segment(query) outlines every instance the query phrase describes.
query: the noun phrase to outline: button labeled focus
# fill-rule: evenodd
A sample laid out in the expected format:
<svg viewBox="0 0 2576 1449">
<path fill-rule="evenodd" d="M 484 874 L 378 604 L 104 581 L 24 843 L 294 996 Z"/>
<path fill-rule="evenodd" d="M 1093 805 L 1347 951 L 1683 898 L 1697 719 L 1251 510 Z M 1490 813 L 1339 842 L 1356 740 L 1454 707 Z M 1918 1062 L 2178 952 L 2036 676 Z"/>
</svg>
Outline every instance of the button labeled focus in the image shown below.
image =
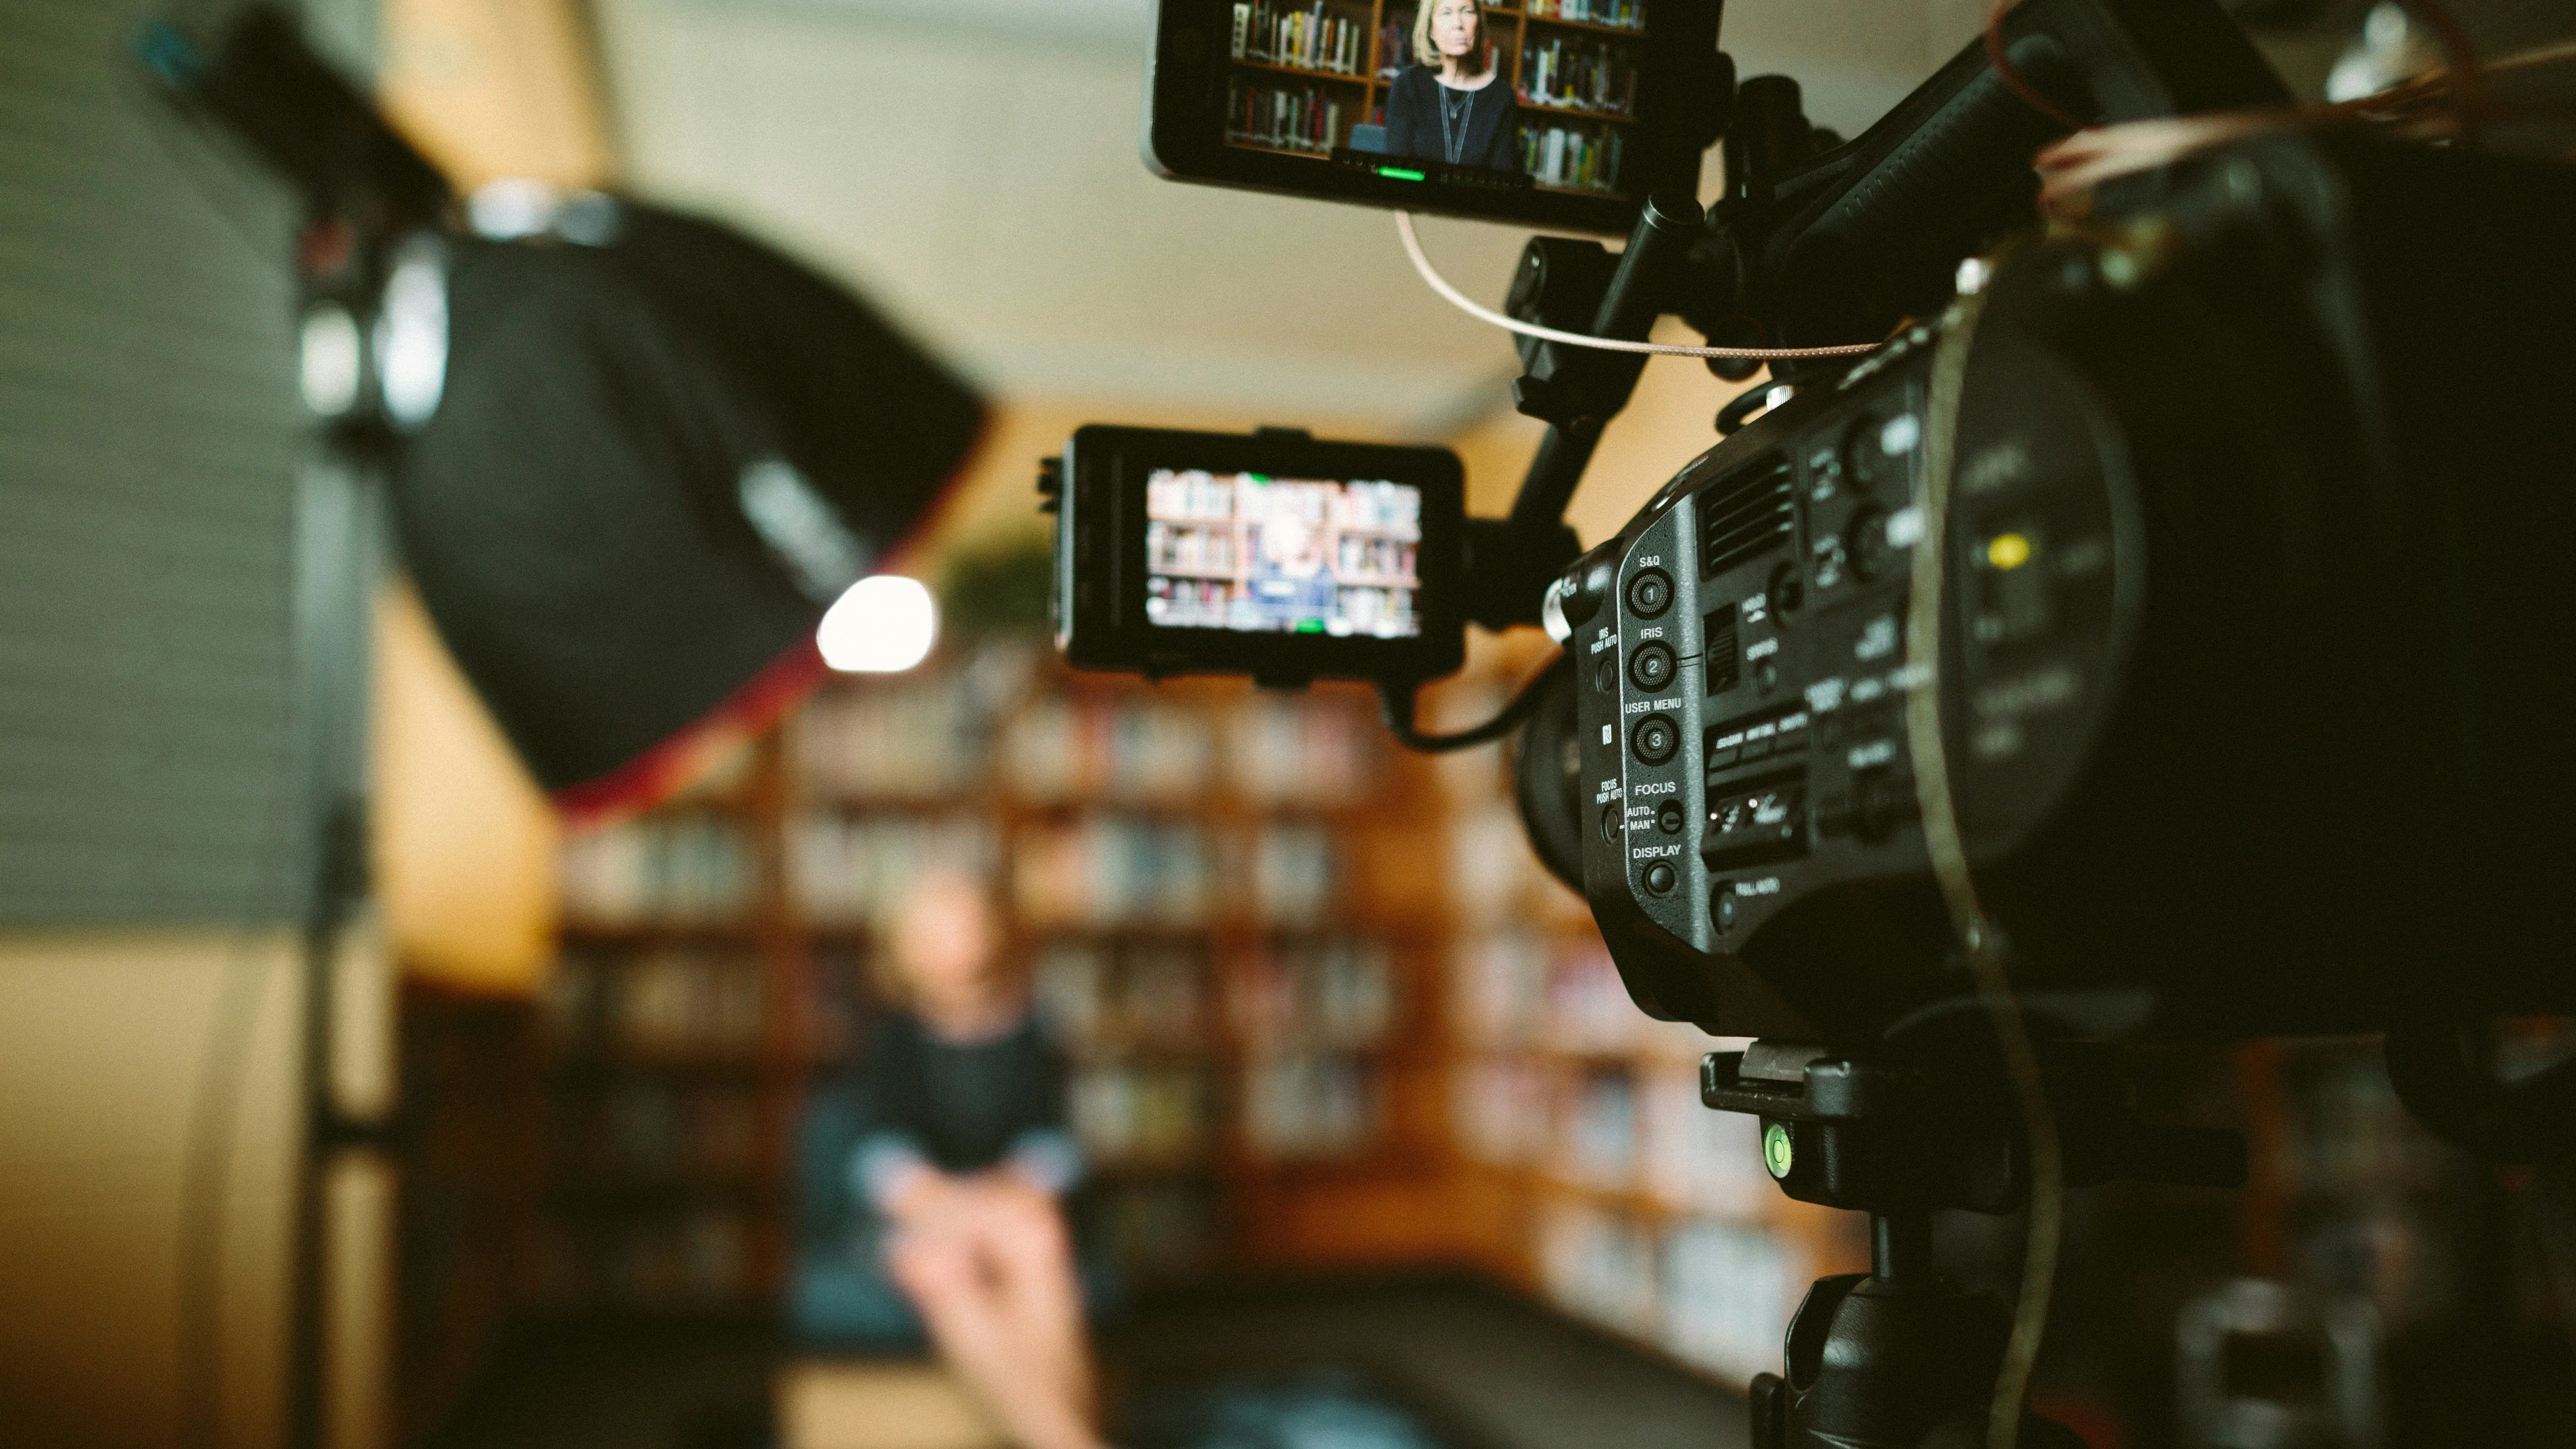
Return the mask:
<svg viewBox="0 0 2576 1449">
<path fill-rule="evenodd" d="M 1642 719 L 1631 731 L 1631 746 L 1639 758 L 1649 764 L 1661 764 L 1675 754 L 1680 738 L 1679 728 L 1669 716 L 1657 714 Z"/>
<path fill-rule="evenodd" d="M 1677 666 L 1675 653 L 1663 642 L 1649 642 L 1638 649 L 1629 660 L 1629 675 L 1639 688 L 1648 692 L 1659 692 L 1672 682 Z"/>
<path fill-rule="evenodd" d="M 1641 618 L 1659 617 L 1670 605 L 1674 594 L 1671 578 L 1660 569 L 1647 569 L 1632 578 L 1627 589 L 1627 599 L 1630 610 Z"/>
</svg>

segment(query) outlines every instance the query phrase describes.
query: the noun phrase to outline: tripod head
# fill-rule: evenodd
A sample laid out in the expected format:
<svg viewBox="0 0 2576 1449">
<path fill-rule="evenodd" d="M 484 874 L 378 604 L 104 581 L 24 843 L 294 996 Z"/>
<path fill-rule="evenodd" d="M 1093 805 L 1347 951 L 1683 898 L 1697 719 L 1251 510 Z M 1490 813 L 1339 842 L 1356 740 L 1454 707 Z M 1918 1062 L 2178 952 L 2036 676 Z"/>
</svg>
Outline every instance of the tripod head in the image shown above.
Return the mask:
<svg viewBox="0 0 2576 1449">
<path fill-rule="evenodd" d="M 1939 1273 L 1932 1254 L 1931 1212 L 1946 1209 L 2005 1214 L 2029 1201 L 2032 1157 L 2001 1064 L 1979 1047 L 1927 1059 L 1839 1055 L 1813 1044 L 1762 1040 L 1741 1052 L 1712 1053 L 1702 1063 L 1702 1099 L 1711 1109 L 1749 1113 L 1761 1120 L 1765 1167 L 1784 1192 L 1801 1201 L 1868 1212 L 1872 1221 L 1872 1272 L 1825 1277 L 1812 1287 L 1787 1333 L 1785 1375 L 1760 1374 L 1752 1389 L 1752 1441 L 1757 1449 L 1909 1449 L 1983 1444 L 1988 1393 L 2006 1349 L 2010 1319 L 1998 1297 L 1965 1291 Z M 2055 1042 L 2041 1048 L 2041 1072 L 2057 1119 L 2067 1186 L 2089 1186 L 2116 1179 L 2211 1187 L 2237 1187 L 2245 1179 L 2244 1143 L 2231 1131 L 2141 1122 L 2120 1056 L 2101 1044 Z M 2076 1449 L 2081 1443 L 2060 1426 L 2027 1414 L 2018 1443 L 2033 1449 Z"/>
</svg>

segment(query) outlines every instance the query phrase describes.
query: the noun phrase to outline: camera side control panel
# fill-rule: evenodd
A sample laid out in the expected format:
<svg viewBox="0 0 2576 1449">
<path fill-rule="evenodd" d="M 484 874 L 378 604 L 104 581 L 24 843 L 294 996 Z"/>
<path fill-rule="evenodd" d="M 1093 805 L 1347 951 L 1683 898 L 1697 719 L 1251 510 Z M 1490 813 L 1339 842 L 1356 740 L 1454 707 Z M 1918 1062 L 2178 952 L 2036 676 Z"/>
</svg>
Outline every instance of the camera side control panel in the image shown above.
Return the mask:
<svg viewBox="0 0 2576 1449">
<path fill-rule="evenodd" d="M 1586 891 L 1617 953 L 1615 920 L 1645 923 L 1701 954 L 1738 956 L 1767 922 L 1830 883 L 1919 876 L 1927 870 L 1907 720 L 1907 697 L 1932 677 L 1907 648 L 1912 568 L 1924 537 L 1925 334 L 1899 343 L 1840 387 L 1791 403 L 1695 461 L 1650 502 L 1620 538 L 1577 564 L 1574 575 L 1605 597 L 1570 642 L 1580 652 L 1578 706 L 1593 827 L 1586 834 Z M 2054 405 L 1964 419 L 1951 519 L 1946 654 L 1958 672 L 1945 686 L 1945 752 L 1971 850 L 2015 842 L 2044 819 L 2077 769 L 2119 658 L 2113 640 L 2114 497 L 2098 427 L 2042 356 L 2022 347 L 1981 348 L 1977 377 Z"/>
</svg>

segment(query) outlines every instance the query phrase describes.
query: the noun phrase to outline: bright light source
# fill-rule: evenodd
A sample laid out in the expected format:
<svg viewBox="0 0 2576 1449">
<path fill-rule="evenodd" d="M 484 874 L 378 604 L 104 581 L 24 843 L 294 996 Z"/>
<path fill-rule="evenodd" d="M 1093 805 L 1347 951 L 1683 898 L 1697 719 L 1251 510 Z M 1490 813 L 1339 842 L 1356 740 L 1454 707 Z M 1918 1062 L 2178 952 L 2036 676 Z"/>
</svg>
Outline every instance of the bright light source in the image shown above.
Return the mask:
<svg viewBox="0 0 2576 1449">
<path fill-rule="evenodd" d="M 400 428 L 417 431 L 436 413 L 442 397 L 448 354 L 448 313 L 443 252 L 434 241 L 418 238 L 404 246 L 388 280 L 374 337 L 378 372 L 387 413 Z"/>
<path fill-rule="evenodd" d="M 359 326 L 348 310 L 333 302 L 320 302 L 307 312 L 302 327 L 299 366 L 300 391 L 307 408 L 318 417 L 335 418 L 348 414 L 357 401 L 362 380 L 364 344 Z"/>
<path fill-rule="evenodd" d="M 817 646 L 831 668 L 846 672 L 900 672 L 914 667 L 928 655 L 937 635 L 937 609 L 929 589 L 913 578 L 892 574 L 866 577 L 851 585 L 826 612 L 817 629 Z"/>
</svg>

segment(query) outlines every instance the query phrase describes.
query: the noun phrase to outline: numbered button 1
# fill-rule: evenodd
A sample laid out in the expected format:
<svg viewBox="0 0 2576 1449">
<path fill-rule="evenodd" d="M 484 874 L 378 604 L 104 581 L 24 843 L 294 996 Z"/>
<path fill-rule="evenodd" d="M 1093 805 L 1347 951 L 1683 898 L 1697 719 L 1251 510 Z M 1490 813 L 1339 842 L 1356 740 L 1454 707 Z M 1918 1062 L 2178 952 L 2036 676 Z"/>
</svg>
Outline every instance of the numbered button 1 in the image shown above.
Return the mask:
<svg viewBox="0 0 2576 1449">
<path fill-rule="evenodd" d="M 1629 676 L 1640 689 L 1650 693 L 1661 691 L 1672 682 L 1677 668 L 1676 657 L 1672 649 L 1662 642 L 1647 642 L 1632 654 L 1629 664 Z"/>
<path fill-rule="evenodd" d="M 1636 755 L 1647 764 L 1660 764 L 1672 757 L 1679 746 L 1680 730 L 1671 717 L 1661 714 L 1652 714 L 1639 721 L 1631 731 L 1631 745 Z"/>
<path fill-rule="evenodd" d="M 1653 618 L 1659 616 L 1671 605 L 1673 594 L 1673 582 L 1663 570 L 1650 568 L 1639 573 L 1630 580 L 1626 592 L 1630 610 L 1640 618 Z"/>
</svg>

